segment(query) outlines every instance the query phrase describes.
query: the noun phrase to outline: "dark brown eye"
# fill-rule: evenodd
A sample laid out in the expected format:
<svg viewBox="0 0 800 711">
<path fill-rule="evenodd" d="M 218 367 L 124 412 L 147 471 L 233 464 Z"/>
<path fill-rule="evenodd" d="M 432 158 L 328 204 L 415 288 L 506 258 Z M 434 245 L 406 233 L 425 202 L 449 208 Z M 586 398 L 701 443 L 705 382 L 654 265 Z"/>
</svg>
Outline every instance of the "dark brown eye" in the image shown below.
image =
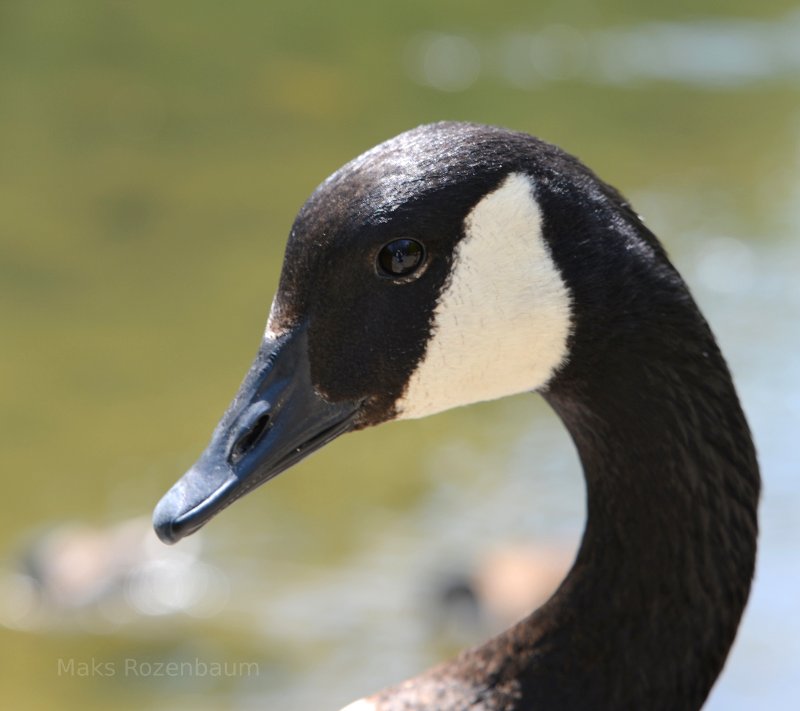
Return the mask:
<svg viewBox="0 0 800 711">
<path fill-rule="evenodd" d="M 411 239 L 397 239 L 383 246 L 378 254 L 377 263 L 379 274 L 391 277 L 401 277 L 410 275 L 423 263 L 425 254 L 424 248 L 421 243 Z"/>
</svg>

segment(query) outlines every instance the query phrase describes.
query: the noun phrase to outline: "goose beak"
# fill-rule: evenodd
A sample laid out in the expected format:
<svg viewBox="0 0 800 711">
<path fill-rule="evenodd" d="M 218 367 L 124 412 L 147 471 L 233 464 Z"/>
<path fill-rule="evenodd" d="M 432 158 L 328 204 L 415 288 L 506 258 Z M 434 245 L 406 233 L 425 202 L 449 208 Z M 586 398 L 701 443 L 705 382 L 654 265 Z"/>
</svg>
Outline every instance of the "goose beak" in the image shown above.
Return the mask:
<svg viewBox="0 0 800 711">
<path fill-rule="evenodd" d="M 282 472 L 351 428 L 359 406 L 357 402 L 327 402 L 314 388 L 311 382 L 306 328 L 301 326 L 277 338 L 265 337 L 257 356 L 233 401 L 214 432 L 206 450 L 188 472 L 169 490 L 156 507 L 153 519 L 155 531 L 163 542 L 171 544 L 196 531 L 215 515 L 243 495 Z"/>
</svg>

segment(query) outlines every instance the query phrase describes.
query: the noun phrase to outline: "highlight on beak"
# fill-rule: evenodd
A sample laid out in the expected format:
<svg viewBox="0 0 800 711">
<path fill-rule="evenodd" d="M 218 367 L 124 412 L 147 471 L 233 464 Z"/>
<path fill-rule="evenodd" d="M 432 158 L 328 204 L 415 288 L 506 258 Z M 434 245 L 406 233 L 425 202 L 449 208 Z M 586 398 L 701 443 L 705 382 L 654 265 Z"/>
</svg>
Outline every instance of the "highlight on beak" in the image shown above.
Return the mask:
<svg viewBox="0 0 800 711">
<path fill-rule="evenodd" d="M 190 469 L 164 496 L 155 509 L 153 520 L 155 530 L 162 542 L 171 544 L 196 531 L 215 515 L 240 497 L 298 462 L 351 428 L 359 408 L 360 402 L 329 402 L 316 392 L 311 382 L 306 328 L 302 325 L 277 338 L 265 338 L 253 363 L 236 396 L 215 430 L 207 449 Z"/>
</svg>

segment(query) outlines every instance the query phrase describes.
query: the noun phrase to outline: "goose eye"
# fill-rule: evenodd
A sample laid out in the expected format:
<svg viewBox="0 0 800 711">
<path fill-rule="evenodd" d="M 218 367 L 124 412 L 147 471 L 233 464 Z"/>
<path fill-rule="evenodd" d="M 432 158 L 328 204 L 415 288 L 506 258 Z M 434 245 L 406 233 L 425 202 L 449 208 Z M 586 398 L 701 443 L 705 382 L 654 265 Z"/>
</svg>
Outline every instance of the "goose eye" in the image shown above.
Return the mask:
<svg viewBox="0 0 800 711">
<path fill-rule="evenodd" d="M 378 273 L 385 276 L 394 277 L 408 276 L 416 270 L 422 264 L 425 254 L 424 247 L 420 242 L 410 239 L 399 239 L 390 242 L 383 246 L 378 254 L 377 263 Z"/>
</svg>

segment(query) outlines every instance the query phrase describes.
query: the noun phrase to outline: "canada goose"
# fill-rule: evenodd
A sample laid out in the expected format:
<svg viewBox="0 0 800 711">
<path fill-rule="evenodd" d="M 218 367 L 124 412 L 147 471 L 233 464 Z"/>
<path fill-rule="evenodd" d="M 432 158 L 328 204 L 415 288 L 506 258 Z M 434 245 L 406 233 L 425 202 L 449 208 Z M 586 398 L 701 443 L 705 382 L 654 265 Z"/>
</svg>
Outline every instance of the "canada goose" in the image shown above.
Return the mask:
<svg viewBox="0 0 800 711">
<path fill-rule="evenodd" d="M 473 565 L 461 570 L 452 568 L 440 577 L 435 596 L 440 615 L 437 620 L 460 635 L 486 628 L 502 629 L 522 618 L 549 598 L 564 578 L 574 556 L 574 546 L 553 542 L 548 544 L 525 542 L 505 541 L 485 551 Z"/>
<path fill-rule="evenodd" d="M 0 624 L 19 629 L 57 630 L 104 629 L 135 621 L 141 626 L 141 615 L 158 616 L 162 621 L 165 614 L 189 611 L 201 613 L 218 608 L 224 597 L 227 581 L 216 569 L 201 560 L 199 538 L 184 549 L 167 549 L 155 540 L 147 517 L 119 520 L 109 526 L 92 526 L 79 522 L 63 522 L 28 534 L 7 565 L 0 568 Z"/>
<path fill-rule="evenodd" d="M 587 523 L 574 566 L 553 596 L 533 614 L 485 644 L 415 678 L 352 704 L 352 710 L 479 709 L 486 711 L 593 709 L 681 710 L 701 707 L 724 663 L 748 596 L 756 552 L 759 473 L 752 440 L 726 365 L 707 324 L 660 244 L 620 194 L 568 154 L 528 135 L 472 124 L 442 123 L 416 128 L 376 147 L 344 166 L 319 186 L 299 212 L 289 238 L 280 281 L 258 356 L 200 459 L 164 497 L 153 515 L 158 536 L 170 544 L 193 532 L 230 503 L 345 432 L 396 419 L 422 417 L 451 407 L 537 389 L 563 420 L 578 450 L 587 484 Z"/>
</svg>

